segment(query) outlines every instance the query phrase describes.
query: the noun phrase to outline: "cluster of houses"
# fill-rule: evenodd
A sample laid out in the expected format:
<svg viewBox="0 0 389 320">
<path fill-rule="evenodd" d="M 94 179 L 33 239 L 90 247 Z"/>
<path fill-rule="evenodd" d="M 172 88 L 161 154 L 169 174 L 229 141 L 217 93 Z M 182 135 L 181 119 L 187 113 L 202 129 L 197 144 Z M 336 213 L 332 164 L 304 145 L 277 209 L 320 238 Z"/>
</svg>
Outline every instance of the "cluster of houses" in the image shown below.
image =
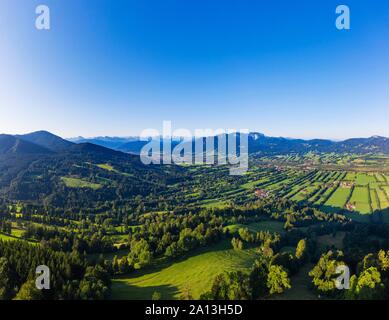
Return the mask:
<svg viewBox="0 0 389 320">
<path fill-rule="evenodd" d="M 270 192 L 266 190 L 262 189 L 256 189 L 255 192 L 255 196 L 262 199 L 262 198 L 266 198 L 270 196 Z"/>
<path fill-rule="evenodd" d="M 342 181 L 340 185 L 341 185 L 342 188 L 346 188 L 351 189 L 354 185 L 354 183 L 353 182 L 343 181 Z"/>
<path fill-rule="evenodd" d="M 338 184 L 335 182 L 330 182 L 332 183 L 328 183 L 324 184 L 324 187 L 327 188 L 331 188 L 336 186 Z"/>
</svg>

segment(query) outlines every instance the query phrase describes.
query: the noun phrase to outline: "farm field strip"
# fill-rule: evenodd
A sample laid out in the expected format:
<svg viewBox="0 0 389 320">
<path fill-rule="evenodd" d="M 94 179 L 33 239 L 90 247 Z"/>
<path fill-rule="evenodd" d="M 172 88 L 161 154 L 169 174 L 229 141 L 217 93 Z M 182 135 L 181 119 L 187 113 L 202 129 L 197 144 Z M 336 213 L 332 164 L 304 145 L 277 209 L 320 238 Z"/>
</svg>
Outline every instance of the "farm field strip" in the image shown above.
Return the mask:
<svg viewBox="0 0 389 320">
<path fill-rule="evenodd" d="M 368 186 L 369 193 L 369 197 L 371 208 L 371 209 L 373 212 L 381 209 L 378 195 L 377 190 L 375 187 L 371 187 L 371 185 Z"/>
<path fill-rule="evenodd" d="M 382 182 L 386 183 L 387 182 L 383 174 L 379 173 L 377 173 L 376 172 L 375 177 L 377 181 L 378 182 Z"/>
<path fill-rule="evenodd" d="M 333 187 L 327 187 L 327 188 L 324 193 L 322 193 L 320 197 L 316 202 L 315 204 L 320 206 L 323 205 L 334 191 L 336 189 Z"/>
<path fill-rule="evenodd" d="M 381 209 L 385 209 L 389 207 L 389 198 L 385 192 L 380 188 L 376 189 L 376 190 L 378 197 Z"/>
<path fill-rule="evenodd" d="M 375 177 L 369 174 L 363 173 L 358 173 L 355 181 L 357 185 L 367 186 L 370 183 L 376 182 L 376 181 Z"/>
<path fill-rule="evenodd" d="M 345 188 L 339 187 L 326 202 L 325 205 L 328 206 L 333 207 L 344 208 L 349 197 L 351 192 L 351 189 L 349 188 Z"/>
<path fill-rule="evenodd" d="M 357 211 L 363 214 L 367 214 L 371 213 L 370 200 L 369 191 L 367 187 L 357 187 L 359 186 L 355 187 L 355 188 L 351 198 L 350 201 L 353 205 L 354 203 Z"/>
</svg>

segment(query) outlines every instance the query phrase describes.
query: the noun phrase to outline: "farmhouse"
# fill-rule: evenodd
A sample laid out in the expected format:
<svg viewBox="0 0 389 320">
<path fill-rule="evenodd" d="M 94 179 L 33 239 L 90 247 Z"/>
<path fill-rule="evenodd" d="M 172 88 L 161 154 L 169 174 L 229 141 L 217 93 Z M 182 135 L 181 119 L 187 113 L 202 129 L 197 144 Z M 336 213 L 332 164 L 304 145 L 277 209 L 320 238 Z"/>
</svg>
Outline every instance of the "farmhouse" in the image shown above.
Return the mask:
<svg viewBox="0 0 389 320">
<path fill-rule="evenodd" d="M 265 198 L 269 197 L 270 193 L 268 191 L 261 189 L 256 189 L 255 191 L 255 195 L 259 198 Z"/>
<path fill-rule="evenodd" d="M 343 181 L 341 182 L 341 186 L 342 188 L 346 188 L 351 189 L 354 185 L 354 183 L 352 182 Z"/>
<path fill-rule="evenodd" d="M 326 189 L 327 188 L 331 188 L 335 186 L 335 183 L 333 182 L 329 183 L 328 183 L 324 185 Z"/>
<path fill-rule="evenodd" d="M 346 209 L 350 211 L 355 211 L 356 207 L 356 205 L 351 203 L 347 203 L 346 205 Z"/>
</svg>

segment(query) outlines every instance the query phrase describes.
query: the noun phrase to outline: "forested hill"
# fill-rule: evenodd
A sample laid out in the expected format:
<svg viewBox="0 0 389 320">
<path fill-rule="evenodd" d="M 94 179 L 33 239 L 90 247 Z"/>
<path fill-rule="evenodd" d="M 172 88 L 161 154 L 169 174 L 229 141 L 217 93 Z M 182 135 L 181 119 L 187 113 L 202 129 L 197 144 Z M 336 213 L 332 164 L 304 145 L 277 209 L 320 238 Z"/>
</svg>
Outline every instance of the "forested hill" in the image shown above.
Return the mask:
<svg viewBox="0 0 389 320">
<path fill-rule="evenodd" d="M 52 152 L 43 146 L 35 144 L 19 138 L 15 137 L 11 135 L 1 134 L 0 137 L 0 156 L 11 155 L 20 155 L 47 154 Z"/>
<path fill-rule="evenodd" d="M 0 197 L 9 201 L 21 201 L 29 203 L 37 203 L 60 208 L 80 207 L 89 208 L 95 208 L 107 202 L 114 201 L 124 201 L 139 195 L 144 196 L 155 193 L 165 188 L 167 183 L 173 183 L 177 180 L 182 179 L 179 168 L 152 166 L 146 166 L 142 164 L 138 156 L 132 155 L 89 143 L 75 144 L 47 132 L 40 132 L 18 136 L 0 135 Z"/>
<path fill-rule="evenodd" d="M 256 133 L 251 133 L 249 136 L 249 147 L 250 153 L 261 152 L 268 153 L 281 154 L 294 152 L 298 153 L 313 152 L 326 152 L 349 153 L 365 154 L 366 153 L 382 153 L 389 154 L 389 139 L 384 137 L 375 136 L 368 138 L 355 138 L 337 142 L 329 140 L 321 139 L 306 140 L 298 139 L 291 139 L 279 137 L 268 137 L 262 134 Z"/>
<path fill-rule="evenodd" d="M 35 132 L 23 135 L 20 135 L 14 136 L 19 139 L 30 142 L 56 152 L 63 151 L 67 149 L 69 147 L 73 145 L 73 143 L 46 131 L 39 131 Z"/>
</svg>

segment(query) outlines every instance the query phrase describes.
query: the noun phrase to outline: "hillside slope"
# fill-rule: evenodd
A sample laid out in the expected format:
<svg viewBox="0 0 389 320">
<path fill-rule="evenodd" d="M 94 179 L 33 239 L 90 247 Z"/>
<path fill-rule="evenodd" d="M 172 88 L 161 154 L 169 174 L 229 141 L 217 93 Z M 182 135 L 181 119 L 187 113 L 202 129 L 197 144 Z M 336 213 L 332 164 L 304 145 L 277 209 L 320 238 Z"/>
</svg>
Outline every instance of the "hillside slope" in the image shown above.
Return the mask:
<svg viewBox="0 0 389 320">
<path fill-rule="evenodd" d="M 29 139 L 45 145 L 58 151 L 53 151 L 36 144 L 11 135 L 0 135 L 0 196 L 9 201 L 20 201 L 66 208 L 95 208 L 111 201 L 122 201 L 132 199 L 137 195 L 148 195 L 164 189 L 169 180 L 180 179 L 177 173 L 179 169 L 171 169 L 164 167 L 143 165 L 138 156 L 123 153 L 89 143 L 76 144 L 63 142 L 60 138 L 50 134 L 40 132 L 28 135 Z"/>
<path fill-rule="evenodd" d="M 30 142 L 43 147 L 56 152 L 63 151 L 73 145 L 73 143 L 46 131 L 39 131 L 23 135 L 18 135 L 14 137 L 26 141 Z"/>
</svg>

